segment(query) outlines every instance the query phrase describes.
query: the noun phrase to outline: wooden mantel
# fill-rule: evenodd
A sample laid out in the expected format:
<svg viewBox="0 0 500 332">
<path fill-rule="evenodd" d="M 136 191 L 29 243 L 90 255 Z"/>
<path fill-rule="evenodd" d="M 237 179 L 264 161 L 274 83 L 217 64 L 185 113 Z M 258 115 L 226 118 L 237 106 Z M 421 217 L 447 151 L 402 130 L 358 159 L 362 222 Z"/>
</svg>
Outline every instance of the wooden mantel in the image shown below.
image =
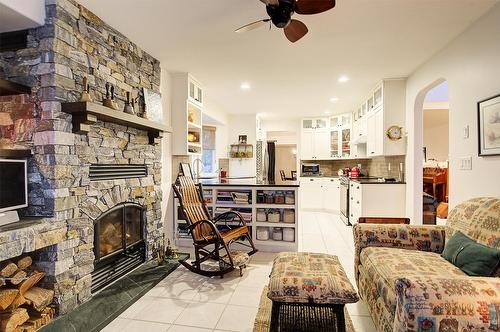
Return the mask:
<svg viewBox="0 0 500 332">
<path fill-rule="evenodd" d="M 164 132 L 170 133 L 172 130 L 170 126 L 162 124 L 117 110 L 106 107 L 96 103 L 84 102 L 74 102 L 70 103 L 62 103 L 62 111 L 66 113 L 72 114 L 73 128 L 74 133 L 82 134 L 89 133 L 91 125 L 96 123 L 99 120 L 114 123 L 147 131 L 148 133 L 150 144 L 154 144 L 155 138 L 161 137 Z"/>
<path fill-rule="evenodd" d="M 12 95 L 23 94 L 31 94 L 31 88 L 27 86 L 23 85 L 10 81 L 4 79 L 0 79 L 0 96 Z"/>
</svg>

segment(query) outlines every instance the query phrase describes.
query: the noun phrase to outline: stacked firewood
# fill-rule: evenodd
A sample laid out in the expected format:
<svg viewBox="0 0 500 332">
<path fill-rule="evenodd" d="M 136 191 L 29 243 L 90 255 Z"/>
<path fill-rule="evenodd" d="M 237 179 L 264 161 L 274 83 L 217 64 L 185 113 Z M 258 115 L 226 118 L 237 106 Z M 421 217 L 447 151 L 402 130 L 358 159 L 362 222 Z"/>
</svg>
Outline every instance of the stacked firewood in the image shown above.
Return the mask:
<svg viewBox="0 0 500 332">
<path fill-rule="evenodd" d="M 36 285 L 44 278 L 45 273 L 36 270 L 32 263 L 32 259 L 29 255 L 0 263 L 0 332 L 29 332 L 34 331 L 46 324 L 54 317 L 55 309 L 50 306 L 54 297 L 54 291 L 52 290 L 39 287 Z"/>
</svg>

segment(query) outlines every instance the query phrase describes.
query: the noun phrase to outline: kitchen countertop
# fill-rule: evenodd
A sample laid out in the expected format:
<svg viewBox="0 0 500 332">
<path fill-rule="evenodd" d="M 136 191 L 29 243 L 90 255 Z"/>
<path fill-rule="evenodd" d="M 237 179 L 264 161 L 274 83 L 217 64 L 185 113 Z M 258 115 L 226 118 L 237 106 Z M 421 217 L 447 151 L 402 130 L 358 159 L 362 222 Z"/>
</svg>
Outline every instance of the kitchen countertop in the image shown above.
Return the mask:
<svg viewBox="0 0 500 332">
<path fill-rule="evenodd" d="M 284 187 L 282 188 L 298 187 L 300 186 L 298 181 L 288 181 L 284 183 L 271 183 L 267 181 L 259 181 L 254 178 L 232 179 L 217 179 L 201 179 L 197 181 L 203 185 L 210 186 L 231 186 L 246 187 L 244 186 L 253 187 Z"/>
<path fill-rule="evenodd" d="M 387 181 L 381 182 L 376 178 L 366 178 L 354 179 L 352 178 L 348 180 L 362 184 L 405 184 L 405 182 L 396 180 L 397 181 Z"/>
<path fill-rule="evenodd" d="M 333 176 L 335 175 L 330 176 L 328 175 L 300 175 L 300 177 L 305 178 L 339 178 L 339 176 L 337 175 Z"/>
</svg>

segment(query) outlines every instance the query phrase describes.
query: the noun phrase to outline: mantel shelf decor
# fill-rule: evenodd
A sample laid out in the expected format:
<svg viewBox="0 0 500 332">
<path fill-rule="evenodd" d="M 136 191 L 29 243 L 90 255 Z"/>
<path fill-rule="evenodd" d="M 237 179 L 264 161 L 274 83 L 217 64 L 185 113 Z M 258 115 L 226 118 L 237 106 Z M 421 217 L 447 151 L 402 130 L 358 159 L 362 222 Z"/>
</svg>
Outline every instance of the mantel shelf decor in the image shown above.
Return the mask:
<svg viewBox="0 0 500 332">
<path fill-rule="evenodd" d="M 170 133 L 172 130 L 170 126 L 165 125 L 116 110 L 95 103 L 85 102 L 74 102 L 70 103 L 62 103 L 62 111 L 73 115 L 73 132 L 80 134 L 89 133 L 91 125 L 96 123 L 99 120 L 114 123 L 147 131 L 149 138 L 149 143 L 154 144 L 155 138 L 161 137 L 164 132 Z"/>
</svg>

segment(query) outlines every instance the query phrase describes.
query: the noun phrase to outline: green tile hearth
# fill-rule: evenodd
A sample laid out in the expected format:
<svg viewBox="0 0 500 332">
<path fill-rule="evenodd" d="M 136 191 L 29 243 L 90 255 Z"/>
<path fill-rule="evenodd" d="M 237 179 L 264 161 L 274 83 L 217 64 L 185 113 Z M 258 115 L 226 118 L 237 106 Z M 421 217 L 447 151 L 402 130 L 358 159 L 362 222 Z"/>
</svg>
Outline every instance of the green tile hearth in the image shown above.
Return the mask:
<svg viewBox="0 0 500 332">
<path fill-rule="evenodd" d="M 156 260 L 151 260 L 109 286 L 92 297 L 92 299 L 77 308 L 68 314 L 54 320 L 39 330 L 42 332 L 88 332 L 99 331 L 117 317 L 151 289 L 180 265 L 177 260 L 167 260 L 164 265 L 158 265 Z M 180 254 L 180 259 L 185 260 L 189 258 L 189 254 Z"/>
</svg>

